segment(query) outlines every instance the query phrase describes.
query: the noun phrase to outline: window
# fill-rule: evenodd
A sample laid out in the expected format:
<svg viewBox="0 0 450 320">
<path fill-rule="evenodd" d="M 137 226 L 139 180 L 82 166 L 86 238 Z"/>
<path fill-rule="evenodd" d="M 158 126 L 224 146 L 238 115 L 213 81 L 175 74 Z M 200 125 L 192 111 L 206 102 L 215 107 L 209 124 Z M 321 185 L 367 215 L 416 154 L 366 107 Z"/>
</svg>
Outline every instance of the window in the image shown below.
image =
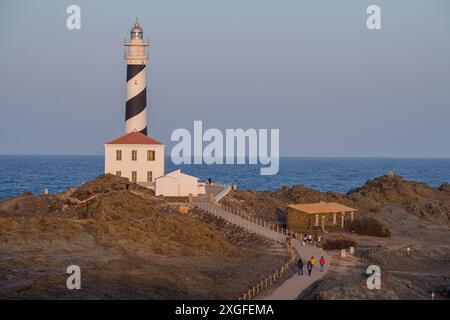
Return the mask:
<svg viewBox="0 0 450 320">
<path fill-rule="evenodd" d="M 122 159 L 122 150 L 116 150 L 116 159 L 117 161 L 121 161 Z"/>
<path fill-rule="evenodd" d="M 152 171 L 148 171 L 147 174 L 147 181 L 150 182 L 152 181 Z"/>
<path fill-rule="evenodd" d="M 116 176 L 121 177 L 121 171 L 116 171 Z"/>
<path fill-rule="evenodd" d="M 136 183 L 137 181 L 137 172 L 136 171 L 132 171 L 132 182 Z"/>
<path fill-rule="evenodd" d="M 131 32 L 131 39 L 143 39 L 143 33 L 141 32 L 140 32 L 135 31 Z"/>
<path fill-rule="evenodd" d="M 137 150 L 132 150 L 132 161 L 137 161 Z"/>
<path fill-rule="evenodd" d="M 147 161 L 154 161 L 155 159 L 155 151 L 153 150 L 147 150 Z"/>
</svg>

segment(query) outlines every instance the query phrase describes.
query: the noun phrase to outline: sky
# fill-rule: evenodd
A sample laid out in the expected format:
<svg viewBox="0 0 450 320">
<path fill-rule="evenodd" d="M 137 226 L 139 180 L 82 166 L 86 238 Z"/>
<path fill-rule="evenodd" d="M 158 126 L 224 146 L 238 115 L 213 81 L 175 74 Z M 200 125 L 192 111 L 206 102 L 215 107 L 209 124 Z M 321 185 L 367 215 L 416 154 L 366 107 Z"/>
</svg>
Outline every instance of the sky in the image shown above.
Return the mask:
<svg viewBox="0 0 450 320">
<path fill-rule="evenodd" d="M 171 153 L 171 132 L 179 127 L 193 130 L 194 120 L 202 120 L 204 128 L 270 128 L 280 128 L 280 154 L 286 156 L 392 157 L 450 157 L 450 2 L 446 0 L 419 0 L 279 1 L 253 0 L 129 1 L 44 1 L 2 0 L 0 6 L 0 154 L 102 154 L 104 143 L 124 133 L 126 74 L 123 43 L 137 16 L 146 36 L 150 39 L 148 81 L 149 135 L 167 144 L 166 153 Z M 66 9 L 71 3 L 81 7 L 81 30 L 68 30 Z M 368 30 L 366 9 L 371 3 L 381 7 L 381 30 Z"/>
</svg>

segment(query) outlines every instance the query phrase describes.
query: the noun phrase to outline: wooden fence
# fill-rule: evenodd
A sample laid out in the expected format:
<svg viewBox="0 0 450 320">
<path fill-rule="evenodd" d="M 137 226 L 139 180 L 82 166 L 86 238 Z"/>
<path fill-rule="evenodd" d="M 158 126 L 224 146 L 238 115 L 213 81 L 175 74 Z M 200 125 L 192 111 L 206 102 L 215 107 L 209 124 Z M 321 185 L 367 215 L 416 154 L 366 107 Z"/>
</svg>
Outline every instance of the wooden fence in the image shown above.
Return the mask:
<svg viewBox="0 0 450 320">
<path fill-rule="evenodd" d="M 272 274 L 264 279 L 244 293 L 237 300 L 250 300 L 254 299 L 257 295 L 283 277 L 284 274 L 288 272 L 290 265 L 295 264 L 296 259 L 297 255 L 295 254 L 296 250 L 292 247 L 291 247 L 290 243 L 287 243 L 287 246 L 290 257 L 291 258 Z"/>
<path fill-rule="evenodd" d="M 304 235 L 282 227 L 273 223 L 270 223 L 258 218 L 256 218 L 246 212 L 231 207 L 224 204 L 218 203 L 217 206 L 233 214 L 243 218 L 253 223 L 257 224 L 270 230 L 279 233 L 288 237 L 291 237 L 303 241 Z"/>
</svg>

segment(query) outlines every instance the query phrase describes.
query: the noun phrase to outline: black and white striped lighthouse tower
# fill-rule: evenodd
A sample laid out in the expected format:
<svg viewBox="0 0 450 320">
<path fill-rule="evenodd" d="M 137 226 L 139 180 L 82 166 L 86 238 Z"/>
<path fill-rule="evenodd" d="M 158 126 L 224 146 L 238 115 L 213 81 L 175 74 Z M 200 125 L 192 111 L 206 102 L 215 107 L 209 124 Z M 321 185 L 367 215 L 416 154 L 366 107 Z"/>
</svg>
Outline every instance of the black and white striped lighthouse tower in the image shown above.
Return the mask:
<svg viewBox="0 0 450 320">
<path fill-rule="evenodd" d="M 131 31 L 130 39 L 125 40 L 126 51 L 125 52 L 125 60 L 127 64 L 127 80 L 126 101 L 125 124 L 126 133 L 137 131 L 147 135 L 147 114 L 146 91 L 147 84 L 146 77 L 147 64 L 149 56 L 145 48 L 149 45 L 149 41 L 143 39 L 143 31 L 137 21 Z"/>
</svg>

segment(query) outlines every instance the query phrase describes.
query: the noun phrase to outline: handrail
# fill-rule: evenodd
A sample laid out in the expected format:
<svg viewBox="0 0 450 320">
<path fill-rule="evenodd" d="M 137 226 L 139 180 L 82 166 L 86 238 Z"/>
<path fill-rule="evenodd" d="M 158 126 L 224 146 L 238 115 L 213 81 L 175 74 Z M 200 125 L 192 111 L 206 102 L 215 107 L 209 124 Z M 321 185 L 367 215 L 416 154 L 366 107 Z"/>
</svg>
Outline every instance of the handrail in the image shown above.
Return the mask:
<svg viewBox="0 0 450 320">
<path fill-rule="evenodd" d="M 263 289 L 267 288 L 277 281 L 277 280 L 281 279 L 284 274 L 288 271 L 291 264 L 294 264 L 296 257 L 294 252 L 290 245 L 288 245 L 288 252 L 291 258 L 271 275 L 267 277 L 263 280 L 258 283 L 257 285 L 252 287 L 246 292 L 237 299 L 240 300 L 251 300 L 257 296 Z"/>
<path fill-rule="evenodd" d="M 235 209 L 230 206 L 223 204 L 216 204 L 221 208 L 233 214 L 241 217 L 249 221 L 257 224 L 270 230 L 281 234 L 290 237 L 303 241 L 303 235 L 288 229 L 284 228 L 274 224 L 275 223 L 270 223 L 261 219 L 256 218 L 246 212 L 236 209 Z"/>
<path fill-rule="evenodd" d="M 231 191 L 232 187 L 229 185 L 227 186 L 225 186 L 225 188 L 215 196 L 215 201 L 216 203 L 220 201 L 223 198 Z"/>
</svg>

